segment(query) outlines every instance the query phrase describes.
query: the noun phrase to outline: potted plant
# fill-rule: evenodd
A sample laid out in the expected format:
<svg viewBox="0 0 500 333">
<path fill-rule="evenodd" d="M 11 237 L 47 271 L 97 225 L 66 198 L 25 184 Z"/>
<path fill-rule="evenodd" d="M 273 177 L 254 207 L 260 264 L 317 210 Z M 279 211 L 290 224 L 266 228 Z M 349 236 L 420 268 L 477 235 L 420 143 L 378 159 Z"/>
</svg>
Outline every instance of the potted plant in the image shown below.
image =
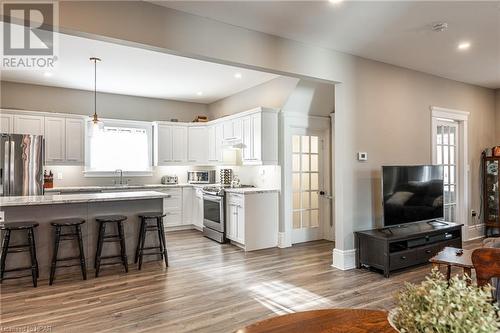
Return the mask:
<svg viewBox="0 0 500 333">
<path fill-rule="evenodd" d="M 494 333 L 499 332 L 500 324 L 498 313 L 499 309 L 496 303 L 492 302 L 491 287 L 479 288 L 473 285 L 468 285 L 466 277 L 455 276 L 448 282 L 436 268 L 422 283 L 416 285 L 408 283 L 396 296 L 397 307 L 389 313 L 389 321 L 394 328 L 402 333 Z"/>
</svg>

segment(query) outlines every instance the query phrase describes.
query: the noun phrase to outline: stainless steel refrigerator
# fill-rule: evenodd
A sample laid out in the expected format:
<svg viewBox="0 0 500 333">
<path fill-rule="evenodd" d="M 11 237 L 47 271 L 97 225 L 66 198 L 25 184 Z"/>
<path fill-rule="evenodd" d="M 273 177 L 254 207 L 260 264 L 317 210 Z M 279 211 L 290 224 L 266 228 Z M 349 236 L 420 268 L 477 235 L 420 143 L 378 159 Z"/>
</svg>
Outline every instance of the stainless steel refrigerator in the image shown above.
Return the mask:
<svg viewBox="0 0 500 333">
<path fill-rule="evenodd" d="M 43 175 L 44 169 L 44 140 L 42 135 L 6 134 L 1 133 L 0 136 L 0 196 L 17 196 L 42 195 L 44 179 Z"/>
</svg>

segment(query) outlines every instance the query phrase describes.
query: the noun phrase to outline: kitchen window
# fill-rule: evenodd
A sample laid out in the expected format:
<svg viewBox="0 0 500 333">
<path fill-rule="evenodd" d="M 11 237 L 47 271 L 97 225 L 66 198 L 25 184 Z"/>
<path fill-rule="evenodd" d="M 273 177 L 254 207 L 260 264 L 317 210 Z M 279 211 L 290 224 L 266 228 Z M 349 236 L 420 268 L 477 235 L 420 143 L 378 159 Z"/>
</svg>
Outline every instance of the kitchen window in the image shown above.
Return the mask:
<svg viewBox="0 0 500 333">
<path fill-rule="evenodd" d="M 142 176 L 151 174 L 152 170 L 152 124 L 143 122 L 113 121 L 104 121 L 104 126 L 101 130 L 93 131 L 91 121 L 87 128 L 87 138 L 85 167 L 85 174 L 93 176 L 114 176 L 119 168 L 128 176 Z"/>
</svg>

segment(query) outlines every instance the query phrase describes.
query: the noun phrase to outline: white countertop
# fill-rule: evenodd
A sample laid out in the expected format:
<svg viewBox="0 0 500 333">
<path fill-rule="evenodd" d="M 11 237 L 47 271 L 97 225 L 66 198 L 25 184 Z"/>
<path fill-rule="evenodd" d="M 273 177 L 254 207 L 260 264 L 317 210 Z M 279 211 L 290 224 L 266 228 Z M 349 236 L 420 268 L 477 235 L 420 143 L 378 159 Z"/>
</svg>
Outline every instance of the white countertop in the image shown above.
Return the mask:
<svg viewBox="0 0 500 333">
<path fill-rule="evenodd" d="M 92 192 L 109 191 L 113 190 L 120 191 L 138 189 L 145 189 L 166 188 L 170 188 L 189 187 L 193 184 L 174 184 L 170 185 L 162 184 L 145 184 L 143 185 L 121 185 L 85 186 L 56 187 L 48 189 L 45 189 L 45 193 L 48 194 L 56 192 L 64 193 L 65 192 Z"/>
<path fill-rule="evenodd" d="M 274 192 L 278 193 L 281 192 L 277 189 L 270 189 L 254 187 L 244 187 L 242 188 L 227 188 L 223 190 L 228 193 L 248 194 L 271 193 Z"/>
<path fill-rule="evenodd" d="M 150 199 L 167 198 L 171 196 L 165 193 L 154 191 L 136 191 L 132 192 L 95 193 L 65 194 L 50 195 L 50 194 L 34 196 L 22 196 L 0 197 L 0 207 L 15 206 L 40 205 L 67 204 L 76 203 L 104 202 L 107 201 L 122 201 L 133 200 Z"/>
</svg>

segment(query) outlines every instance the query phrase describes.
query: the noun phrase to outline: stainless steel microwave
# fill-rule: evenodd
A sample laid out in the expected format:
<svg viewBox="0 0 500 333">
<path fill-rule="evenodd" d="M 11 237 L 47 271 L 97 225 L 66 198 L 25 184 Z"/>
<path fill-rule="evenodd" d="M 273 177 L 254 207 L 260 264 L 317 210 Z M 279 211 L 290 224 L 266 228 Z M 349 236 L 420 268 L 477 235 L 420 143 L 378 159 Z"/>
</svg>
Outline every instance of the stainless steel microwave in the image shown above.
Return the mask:
<svg viewBox="0 0 500 333">
<path fill-rule="evenodd" d="M 188 183 L 193 184 L 211 184 L 215 183 L 215 179 L 216 171 L 214 170 L 204 170 L 202 171 L 188 171 L 188 178 L 187 176 Z"/>
</svg>

